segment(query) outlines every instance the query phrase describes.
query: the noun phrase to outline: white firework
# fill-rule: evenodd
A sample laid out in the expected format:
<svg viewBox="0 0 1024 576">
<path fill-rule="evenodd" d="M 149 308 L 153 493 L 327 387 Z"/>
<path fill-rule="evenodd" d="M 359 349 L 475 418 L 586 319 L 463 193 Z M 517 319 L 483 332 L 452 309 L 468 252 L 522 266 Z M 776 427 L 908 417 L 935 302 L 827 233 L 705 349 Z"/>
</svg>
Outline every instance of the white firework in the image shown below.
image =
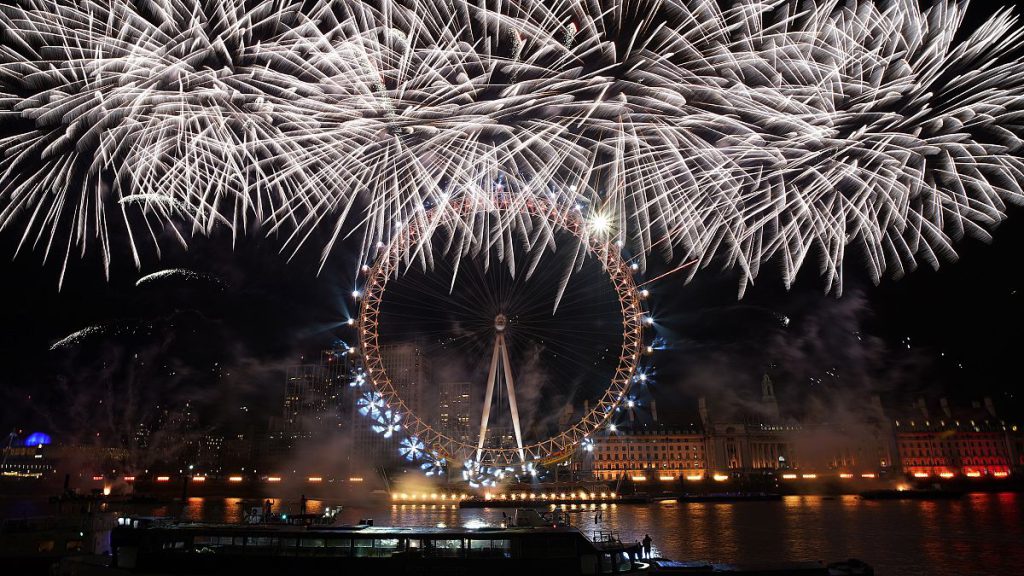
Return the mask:
<svg viewBox="0 0 1024 576">
<path fill-rule="evenodd" d="M 175 269 L 164 269 L 144 276 L 136 281 L 136 287 L 142 286 L 150 283 L 171 278 L 177 278 L 190 281 L 201 280 L 207 280 L 214 283 L 218 282 L 214 277 L 187 269 L 177 268 Z"/>
<path fill-rule="evenodd" d="M 1022 32 L 1013 13 L 1002 10 L 974 30 L 959 33 L 967 3 L 939 0 L 923 10 L 916 0 L 788 2 L 685 0 L 508 0 L 256 2 L 237 0 L 78 1 L 64 6 L 48 0 L 22 0 L 1 8 L 0 109 L 8 134 L 0 140 L 0 227 L 19 230 L 23 243 L 67 255 L 96 240 L 109 256 L 111 221 L 121 219 L 133 250 L 142 237 L 186 239 L 222 226 L 234 233 L 283 233 L 285 249 L 296 250 L 322 229 L 324 259 L 338 238 L 360 233 L 366 257 L 403 230 L 417 230 L 409 262 L 435 232 L 447 234 L 453 254 L 511 242 L 554 243 L 551 229 L 523 224 L 523 206 L 538 199 L 579 210 L 594 223 L 592 231 L 635 252 L 641 269 L 652 250 L 674 261 L 739 267 L 745 288 L 768 260 L 779 263 L 787 286 L 809 259 L 816 260 L 827 287 L 840 291 L 847 250 L 858 252 L 873 279 L 954 257 L 953 242 L 966 234 L 984 239 L 1021 195 Z"/>
<path fill-rule="evenodd" d="M 69 349 L 84 344 L 94 337 L 103 336 L 113 337 L 118 336 L 131 336 L 150 335 L 153 325 L 145 323 L 136 323 L 119 322 L 115 323 L 100 324 L 87 327 L 70 334 L 52 344 L 49 350 L 56 351 Z"/>
</svg>

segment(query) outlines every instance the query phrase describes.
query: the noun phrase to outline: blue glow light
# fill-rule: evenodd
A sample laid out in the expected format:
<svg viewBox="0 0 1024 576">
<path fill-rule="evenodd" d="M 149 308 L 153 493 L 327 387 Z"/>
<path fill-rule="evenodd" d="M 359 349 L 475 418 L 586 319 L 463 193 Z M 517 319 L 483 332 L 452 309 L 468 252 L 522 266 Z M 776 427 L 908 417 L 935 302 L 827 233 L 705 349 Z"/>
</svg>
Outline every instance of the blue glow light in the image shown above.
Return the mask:
<svg viewBox="0 0 1024 576">
<path fill-rule="evenodd" d="M 51 442 L 51 437 L 44 433 L 38 432 L 34 432 L 27 437 L 24 442 L 24 446 L 32 446 L 49 445 Z"/>
</svg>

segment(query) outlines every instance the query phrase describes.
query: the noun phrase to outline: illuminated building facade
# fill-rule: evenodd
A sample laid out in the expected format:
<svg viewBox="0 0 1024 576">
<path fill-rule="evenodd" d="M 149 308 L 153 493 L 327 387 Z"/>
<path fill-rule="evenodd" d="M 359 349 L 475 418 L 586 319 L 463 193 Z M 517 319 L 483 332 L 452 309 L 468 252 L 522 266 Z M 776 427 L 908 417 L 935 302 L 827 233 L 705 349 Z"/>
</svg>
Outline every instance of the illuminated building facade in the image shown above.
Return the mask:
<svg viewBox="0 0 1024 576">
<path fill-rule="evenodd" d="M 945 398 L 940 399 L 937 411 L 922 398 L 915 402 L 912 409 L 905 412 L 894 421 L 895 437 L 901 468 L 908 475 L 919 478 L 1006 478 L 1013 472 L 1015 427 L 1000 418 L 991 399 L 986 398 L 967 407 L 951 407 Z"/>
<path fill-rule="evenodd" d="M 707 471 L 704 434 L 700 431 L 668 428 L 656 425 L 617 430 L 614 434 L 595 439 L 593 445 L 593 472 L 596 478 L 602 480 L 615 480 L 623 476 L 635 481 L 688 479 L 701 480 Z"/>
<path fill-rule="evenodd" d="M 1001 425 L 987 422 L 934 422 L 930 421 L 922 422 L 911 421 L 898 424 L 896 437 L 902 469 L 905 473 L 919 478 L 928 477 L 1007 477 L 1011 472 L 1012 466 L 1006 432 Z"/>
<path fill-rule="evenodd" d="M 707 439 L 708 451 L 708 462 L 715 470 L 733 473 L 749 473 L 772 472 L 776 470 L 794 467 L 796 463 L 792 442 L 793 436 L 799 432 L 799 427 L 753 422 L 741 423 L 714 423 L 709 427 Z"/>
<path fill-rule="evenodd" d="M 706 434 L 708 464 L 715 471 L 746 474 L 757 473 L 768 473 L 795 466 L 792 435 L 799 431 L 799 426 L 782 422 L 772 380 L 766 374 L 761 381 L 761 404 L 752 404 L 742 413 L 734 413 L 723 416 L 714 413 L 706 397 L 698 400 L 699 415 Z"/>
</svg>

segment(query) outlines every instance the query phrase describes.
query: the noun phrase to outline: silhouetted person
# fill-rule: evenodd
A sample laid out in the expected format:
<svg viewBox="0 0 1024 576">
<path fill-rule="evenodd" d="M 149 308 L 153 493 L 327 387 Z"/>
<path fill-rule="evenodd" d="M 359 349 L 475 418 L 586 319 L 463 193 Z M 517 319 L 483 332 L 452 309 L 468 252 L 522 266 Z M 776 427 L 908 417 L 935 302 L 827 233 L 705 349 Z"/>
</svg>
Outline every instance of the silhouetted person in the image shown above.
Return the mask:
<svg viewBox="0 0 1024 576">
<path fill-rule="evenodd" d="M 264 503 L 264 522 L 269 521 L 271 513 L 272 507 L 272 502 L 269 498 Z"/>
<path fill-rule="evenodd" d="M 651 559 L 651 553 L 652 539 L 649 534 L 645 534 L 645 536 L 642 542 L 643 544 L 643 550 L 644 558 Z"/>
<path fill-rule="evenodd" d="M 306 514 L 307 508 L 307 499 L 304 494 L 302 496 L 301 494 L 300 507 L 300 515 L 304 516 Z"/>
</svg>

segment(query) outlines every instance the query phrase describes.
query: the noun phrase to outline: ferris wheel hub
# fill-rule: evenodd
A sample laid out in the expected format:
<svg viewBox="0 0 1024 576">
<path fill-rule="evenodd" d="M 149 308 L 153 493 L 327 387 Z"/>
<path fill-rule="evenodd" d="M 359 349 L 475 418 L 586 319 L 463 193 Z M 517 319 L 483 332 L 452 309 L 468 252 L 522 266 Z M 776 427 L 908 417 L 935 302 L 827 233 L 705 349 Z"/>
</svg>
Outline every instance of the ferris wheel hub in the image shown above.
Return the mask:
<svg viewBox="0 0 1024 576">
<path fill-rule="evenodd" d="M 507 328 L 508 322 L 506 315 L 500 312 L 495 318 L 495 328 L 498 332 L 502 332 Z"/>
</svg>

